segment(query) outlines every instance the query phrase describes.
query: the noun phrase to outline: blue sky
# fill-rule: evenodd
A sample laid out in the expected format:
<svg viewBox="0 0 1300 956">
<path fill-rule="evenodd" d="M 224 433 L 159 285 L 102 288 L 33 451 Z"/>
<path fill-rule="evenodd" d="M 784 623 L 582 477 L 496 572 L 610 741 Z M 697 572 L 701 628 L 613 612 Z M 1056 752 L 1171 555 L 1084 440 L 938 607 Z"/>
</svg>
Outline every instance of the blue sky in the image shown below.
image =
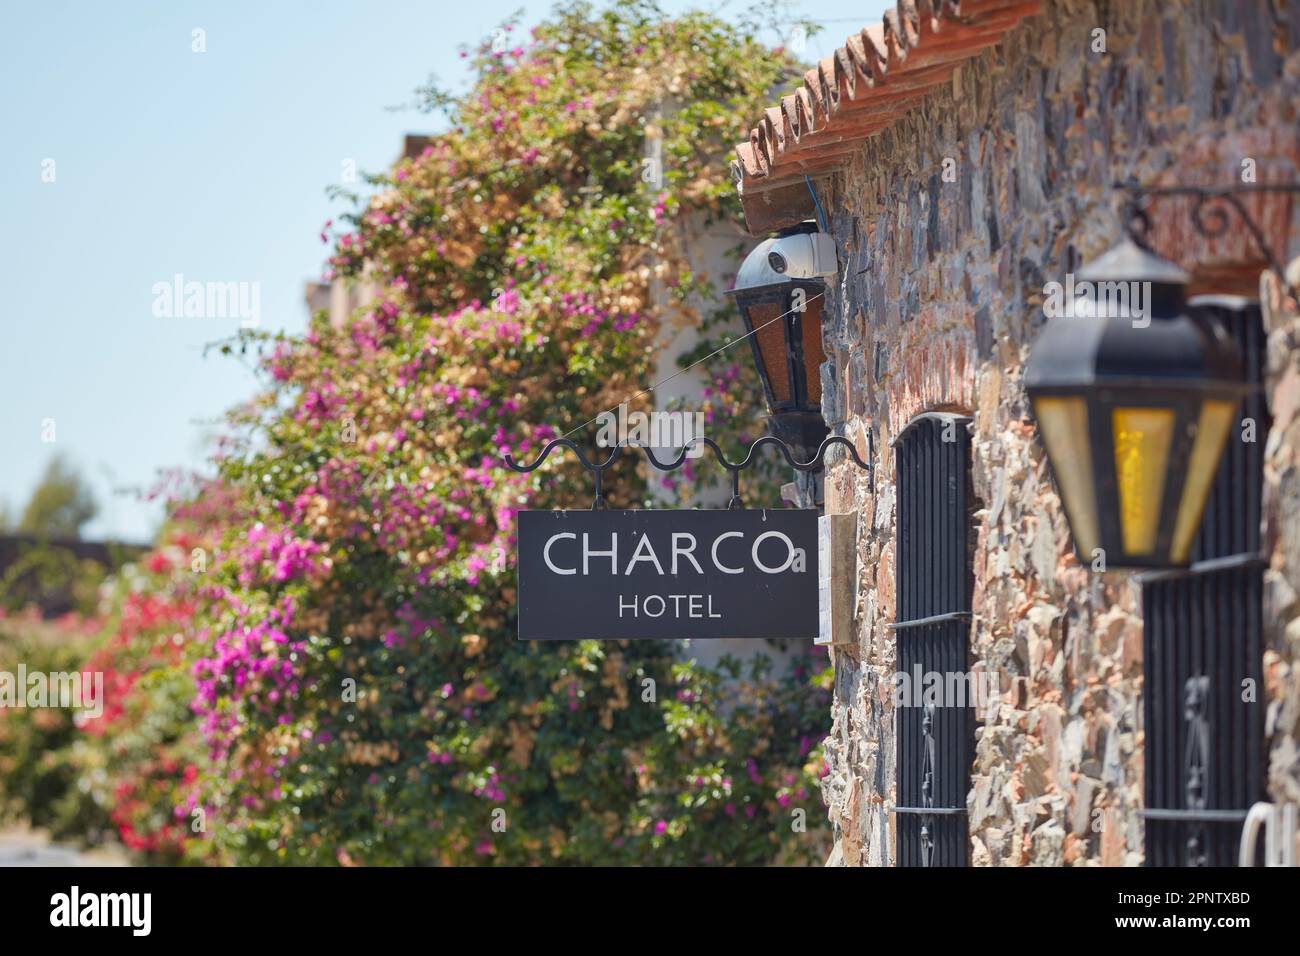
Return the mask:
<svg viewBox="0 0 1300 956">
<path fill-rule="evenodd" d="M 351 160 L 362 171 L 381 171 L 397 156 L 404 132 L 429 132 L 434 118 L 411 110 L 396 111 L 433 72 L 447 86 L 458 87 L 466 74 L 458 47 L 478 40 L 521 6 L 528 26 L 548 12 L 550 3 L 484 0 L 468 4 L 279 0 L 275 3 L 25 4 L 8 8 L 0 34 L 0 124 L 6 145 L 0 152 L 0 324 L 0 502 L 17 513 L 55 451 L 69 458 L 93 484 L 101 509 L 87 536 L 148 540 L 162 517 L 159 504 L 140 501 L 129 489 L 152 485 L 162 467 L 202 467 L 209 438 L 222 411 L 253 394 L 254 376 L 236 360 L 202 353 L 203 345 L 236 332 L 238 319 L 155 317 L 152 287 L 181 273 L 187 281 L 259 283 L 261 328 L 299 330 L 305 326 L 304 283 L 319 276 L 326 252 L 318 237 L 323 223 L 348 208 L 325 194 Z M 884 1 L 806 0 L 790 9 L 826 24 L 808 43 L 808 59 L 824 55 L 856 27 L 879 21 Z M 670 12 L 700 5 L 730 14 L 746 5 L 668 1 Z M 204 30 L 207 52 L 192 52 L 195 29 Z"/>
</svg>

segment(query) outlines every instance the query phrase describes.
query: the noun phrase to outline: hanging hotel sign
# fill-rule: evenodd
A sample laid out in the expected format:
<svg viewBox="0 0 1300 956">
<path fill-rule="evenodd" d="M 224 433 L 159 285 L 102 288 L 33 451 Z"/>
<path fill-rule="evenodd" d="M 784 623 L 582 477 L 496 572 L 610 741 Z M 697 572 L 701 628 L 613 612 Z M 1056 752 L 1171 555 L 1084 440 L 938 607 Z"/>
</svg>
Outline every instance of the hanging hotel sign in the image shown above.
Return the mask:
<svg viewBox="0 0 1300 956">
<path fill-rule="evenodd" d="M 727 638 L 812 640 L 818 633 L 817 510 L 734 510 L 639 510 L 523 511 L 518 514 L 518 592 L 519 638 L 525 640 Z"/>
</svg>

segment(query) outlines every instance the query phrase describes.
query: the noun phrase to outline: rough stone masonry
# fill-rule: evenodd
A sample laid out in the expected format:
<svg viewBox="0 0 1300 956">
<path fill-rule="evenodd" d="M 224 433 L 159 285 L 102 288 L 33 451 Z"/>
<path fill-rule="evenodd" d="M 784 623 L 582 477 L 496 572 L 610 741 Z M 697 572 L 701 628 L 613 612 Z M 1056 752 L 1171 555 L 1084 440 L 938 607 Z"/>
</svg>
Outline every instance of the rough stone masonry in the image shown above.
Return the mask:
<svg viewBox="0 0 1300 956">
<path fill-rule="evenodd" d="M 890 443 L 913 415 L 942 409 L 972 416 L 975 590 L 971 653 L 975 668 L 997 673 L 997 706 L 980 714 L 967 810 L 974 865 L 1138 864 L 1142 862 L 1142 630 L 1140 589 L 1128 573 L 1095 574 L 1078 562 L 1021 384 L 1023 364 L 1042 322 L 1043 286 L 1105 250 L 1121 236 L 1119 182 L 1223 184 L 1240 181 L 1244 158 L 1254 162 L 1260 182 L 1300 179 L 1300 2 L 1070 2 L 1059 0 L 957 69 L 950 83 L 925 98 L 892 126 L 870 136 L 821 194 L 842 268 L 824 319 L 823 412 L 834 432 L 851 438 L 865 457 L 871 428 L 878 456 L 874 488 L 859 469 L 840 463 L 826 476 L 827 513 L 858 512 L 856 644 L 835 651 L 835 689 L 824 794 L 836 835 L 832 864 L 881 866 L 893 863 L 894 729 L 887 678 L 894 670 L 894 476 Z M 1275 277 L 1267 277 L 1262 292 L 1271 303 L 1267 392 L 1274 422 L 1266 452 L 1265 539 L 1271 562 L 1264 585 L 1270 798 L 1300 802 L 1300 319 L 1284 309 Z M 1260 294 L 1260 258 L 1239 222 L 1215 240 L 1192 235 L 1186 206 L 1172 200 L 1158 208 L 1151 233 L 1156 249 L 1194 274 L 1194 290 Z M 1250 202 L 1274 248 L 1295 257 L 1300 218 L 1289 201 Z M 1104 30 L 1104 52 L 1095 50 L 1097 29 Z"/>
</svg>

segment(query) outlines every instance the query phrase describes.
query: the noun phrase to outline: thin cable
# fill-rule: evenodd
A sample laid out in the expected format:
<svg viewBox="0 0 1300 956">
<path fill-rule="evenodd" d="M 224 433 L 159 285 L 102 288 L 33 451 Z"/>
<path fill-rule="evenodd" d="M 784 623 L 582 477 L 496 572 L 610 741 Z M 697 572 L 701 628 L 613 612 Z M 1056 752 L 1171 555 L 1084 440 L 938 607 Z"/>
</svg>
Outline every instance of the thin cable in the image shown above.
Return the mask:
<svg viewBox="0 0 1300 956">
<path fill-rule="evenodd" d="M 823 210 L 814 188 L 811 182 L 809 175 L 805 173 L 805 179 L 814 202 L 818 215 L 822 231 L 827 232 L 826 222 Z"/>
<path fill-rule="evenodd" d="M 560 437 L 566 438 L 578 431 L 584 429 L 605 415 L 617 410 L 621 405 L 654 391 L 676 378 L 770 325 L 796 312 L 804 310 L 793 308 L 739 337 L 734 339 L 712 352 L 651 386 L 642 389 L 636 393 L 623 399 L 619 404 L 603 411 L 590 420 L 572 429 Z M 805 299 L 804 305 L 824 295 L 824 291 Z"/>
</svg>

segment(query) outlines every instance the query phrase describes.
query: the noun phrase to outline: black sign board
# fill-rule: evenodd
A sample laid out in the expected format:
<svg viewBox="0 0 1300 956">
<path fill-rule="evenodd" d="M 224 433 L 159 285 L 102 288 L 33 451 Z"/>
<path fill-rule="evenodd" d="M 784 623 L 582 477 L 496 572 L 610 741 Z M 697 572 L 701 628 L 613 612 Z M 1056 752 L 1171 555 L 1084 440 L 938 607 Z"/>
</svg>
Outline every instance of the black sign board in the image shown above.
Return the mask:
<svg viewBox="0 0 1300 956">
<path fill-rule="evenodd" d="M 818 634 L 817 510 L 595 510 L 591 511 L 524 511 L 519 513 L 518 574 L 519 636 L 521 640 L 727 638 L 781 638 L 812 639 Z"/>
</svg>

